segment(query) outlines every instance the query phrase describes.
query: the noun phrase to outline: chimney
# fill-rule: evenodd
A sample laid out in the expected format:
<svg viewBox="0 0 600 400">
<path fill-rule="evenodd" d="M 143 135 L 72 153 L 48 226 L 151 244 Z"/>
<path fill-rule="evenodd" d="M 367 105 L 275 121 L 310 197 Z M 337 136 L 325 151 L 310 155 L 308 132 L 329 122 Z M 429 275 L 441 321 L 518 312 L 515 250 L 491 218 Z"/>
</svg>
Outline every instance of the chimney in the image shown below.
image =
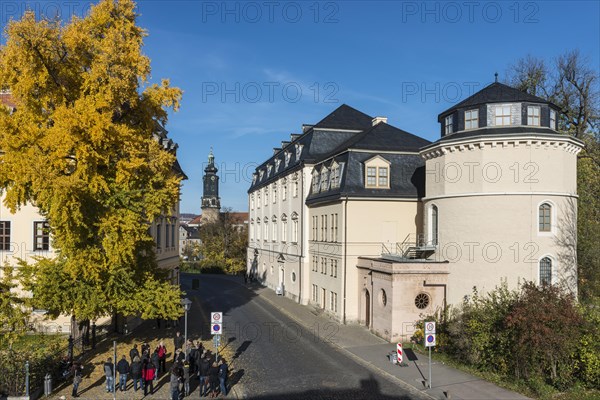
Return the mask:
<svg viewBox="0 0 600 400">
<path fill-rule="evenodd" d="M 382 123 L 387 123 L 388 118 L 387 117 L 377 116 L 376 117 L 372 119 L 372 126 L 374 126 L 378 124 L 384 122 Z"/>
</svg>

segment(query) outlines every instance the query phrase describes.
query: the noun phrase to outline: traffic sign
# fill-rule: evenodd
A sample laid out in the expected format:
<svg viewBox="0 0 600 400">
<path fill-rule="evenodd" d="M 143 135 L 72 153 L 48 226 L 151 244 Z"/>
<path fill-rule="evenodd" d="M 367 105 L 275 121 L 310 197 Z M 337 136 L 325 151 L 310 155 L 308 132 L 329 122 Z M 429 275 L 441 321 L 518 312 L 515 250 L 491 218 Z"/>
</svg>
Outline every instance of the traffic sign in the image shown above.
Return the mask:
<svg viewBox="0 0 600 400">
<path fill-rule="evenodd" d="M 222 324 L 218 323 L 215 323 L 211 324 L 211 333 L 214 335 L 218 335 L 222 334 Z"/>
<path fill-rule="evenodd" d="M 431 347 L 436 346 L 436 334 L 428 334 L 427 336 L 426 334 L 425 346 L 427 347 Z"/>
<path fill-rule="evenodd" d="M 402 363 L 403 359 L 402 344 L 403 343 L 397 343 L 397 361 L 399 364 Z"/>
<path fill-rule="evenodd" d="M 218 324 L 222 323 L 222 321 L 223 317 L 222 312 L 211 312 L 211 323 L 214 324 Z"/>
<path fill-rule="evenodd" d="M 429 322 L 425 322 L 425 335 L 430 334 L 435 334 L 436 332 L 436 323 L 432 321 L 427 321 Z"/>
</svg>

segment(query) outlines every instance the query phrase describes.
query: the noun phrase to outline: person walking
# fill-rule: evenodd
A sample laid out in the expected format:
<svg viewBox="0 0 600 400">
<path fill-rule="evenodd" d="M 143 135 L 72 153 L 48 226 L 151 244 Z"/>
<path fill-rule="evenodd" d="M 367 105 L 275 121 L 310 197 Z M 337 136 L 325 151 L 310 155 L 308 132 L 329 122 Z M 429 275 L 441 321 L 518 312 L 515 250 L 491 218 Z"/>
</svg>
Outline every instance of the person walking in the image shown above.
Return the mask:
<svg viewBox="0 0 600 400">
<path fill-rule="evenodd" d="M 166 371 L 166 363 L 167 351 L 166 346 L 165 346 L 163 341 L 161 341 L 158 347 L 159 364 L 159 368 L 158 372 L 161 373 L 165 373 Z"/>
<path fill-rule="evenodd" d="M 123 355 L 121 360 L 117 363 L 117 371 L 119 374 L 119 387 L 122 392 L 126 391 L 127 379 L 128 375 L 130 371 L 130 365 L 128 361 L 127 360 L 125 355 Z"/>
<path fill-rule="evenodd" d="M 138 388 L 138 383 L 141 390 L 143 388 L 142 373 L 142 364 L 139 356 L 136 356 L 133 360 L 130 367 L 130 372 L 133 382 L 133 387 L 135 392 L 137 392 Z"/>
<path fill-rule="evenodd" d="M 223 396 L 227 396 L 227 386 L 228 370 L 228 366 L 225 359 L 221 358 L 220 362 L 219 360 L 219 365 L 218 376 L 220 384 L 220 391 Z"/>
<path fill-rule="evenodd" d="M 186 362 L 189 364 L 189 370 L 190 374 L 191 374 L 195 373 L 196 367 L 197 354 L 198 352 L 196 345 L 191 340 L 189 351 Z"/>
<path fill-rule="evenodd" d="M 144 396 L 148 395 L 148 388 L 151 395 L 154 391 L 153 385 L 153 382 L 155 378 L 156 373 L 156 369 L 154 365 L 151 361 L 148 361 L 146 365 L 145 372 L 143 372 L 144 388 Z"/>
<path fill-rule="evenodd" d="M 199 386 L 200 397 L 204 397 L 204 396 L 208 395 L 209 389 L 210 388 L 209 383 L 209 376 L 210 363 L 204 352 L 201 357 L 198 368 Z"/>
<path fill-rule="evenodd" d="M 106 392 L 114 392 L 115 388 L 114 383 L 114 365 L 112 362 L 112 358 L 109 357 L 105 363 L 104 364 L 104 371 L 106 379 Z"/>
<path fill-rule="evenodd" d="M 83 367 L 80 362 L 76 361 L 75 361 L 72 366 L 73 383 L 72 396 L 73 398 L 79 397 L 77 393 L 78 391 L 79 384 L 81 383 L 83 376 Z"/>
<path fill-rule="evenodd" d="M 209 370 L 210 395 L 210 397 L 216 397 L 218 388 L 219 386 L 219 376 L 218 378 L 219 370 L 216 362 L 213 362 Z"/>
</svg>

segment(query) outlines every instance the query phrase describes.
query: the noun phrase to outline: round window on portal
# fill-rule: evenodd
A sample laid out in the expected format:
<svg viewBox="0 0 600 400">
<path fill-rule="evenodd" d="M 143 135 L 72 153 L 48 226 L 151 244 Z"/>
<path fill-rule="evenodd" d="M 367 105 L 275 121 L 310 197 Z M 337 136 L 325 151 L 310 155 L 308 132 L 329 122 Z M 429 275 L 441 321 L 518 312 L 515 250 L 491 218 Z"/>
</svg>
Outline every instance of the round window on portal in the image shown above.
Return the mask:
<svg viewBox="0 0 600 400">
<path fill-rule="evenodd" d="M 294 272 L 292 272 L 291 277 L 292 282 L 295 283 L 296 281 L 296 273 Z"/>
<path fill-rule="evenodd" d="M 415 301 L 415 306 L 419 309 L 424 309 L 428 307 L 430 303 L 430 298 L 428 294 L 424 293 L 421 293 L 416 296 Z"/>
</svg>

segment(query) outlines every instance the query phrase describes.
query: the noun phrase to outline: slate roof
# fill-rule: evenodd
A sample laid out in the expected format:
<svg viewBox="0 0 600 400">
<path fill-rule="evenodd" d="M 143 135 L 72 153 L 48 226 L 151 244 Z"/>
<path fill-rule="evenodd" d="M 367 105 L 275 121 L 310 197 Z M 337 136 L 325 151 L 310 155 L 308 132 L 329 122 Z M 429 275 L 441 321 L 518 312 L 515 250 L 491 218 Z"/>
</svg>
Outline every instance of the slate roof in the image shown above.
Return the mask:
<svg viewBox="0 0 600 400">
<path fill-rule="evenodd" d="M 553 104 L 548 101 L 539 97 L 532 95 L 499 82 L 495 82 L 491 84 L 438 115 L 438 121 L 441 122 L 444 117 L 456 110 L 483 104 L 491 103 L 514 102 L 527 102 Z"/>
<path fill-rule="evenodd" d="M 268 165 L 272 166 L 270 174 L 264 173 L 261 180 L 260 174 L 249 188 L 249 192 L 266 185 L 275 180 L 281 175 L 299 169 L 305 163 L 315 163 L 322 159 L 343 143 L 357 134 L 357 132 L 348 132 L 348 130 L 361 131 L 371 128 L 373 117 L 359 111 L 345 104 L 343 104 L 318 123 L 307 127 L 302 135 L 291 134 L 291 142 L 256 168 L 256 173 L 261 170 L 265 170 Z M 296 145 L 302 146 L 300 157 L 296 157 Z M 286 167 L 285 158 L 285 152 L 289 152 L 289 161 Z M 275 160 L 281 160 L 277 166 Z"/>
<path fill-rule="evenodd" d="M 345 104 L 343 104 L 312 127 L 314 128 L 341 129 L 355 130 L 358 129 L 362 130 L 370 128 L 372 124 L 373 117 L 372 117 Z"/>
<path fill-rule="evenodd" d="M 464 131 L 445 136 L 430 144 L 422 148 L 423 151 L 440 143 L 445 143 L 463 139 L 482 137 L 489 139 L 496 137 L 516 136 L 521 137 L 528 134 L 534 136 L 550 138 L 560 136 L 564 136 L 564 134 L 558 133 L 552 129 L 545 127 L 521 126 L 513 126 L 509 127 L 490 127 Z"/>
</svg>

